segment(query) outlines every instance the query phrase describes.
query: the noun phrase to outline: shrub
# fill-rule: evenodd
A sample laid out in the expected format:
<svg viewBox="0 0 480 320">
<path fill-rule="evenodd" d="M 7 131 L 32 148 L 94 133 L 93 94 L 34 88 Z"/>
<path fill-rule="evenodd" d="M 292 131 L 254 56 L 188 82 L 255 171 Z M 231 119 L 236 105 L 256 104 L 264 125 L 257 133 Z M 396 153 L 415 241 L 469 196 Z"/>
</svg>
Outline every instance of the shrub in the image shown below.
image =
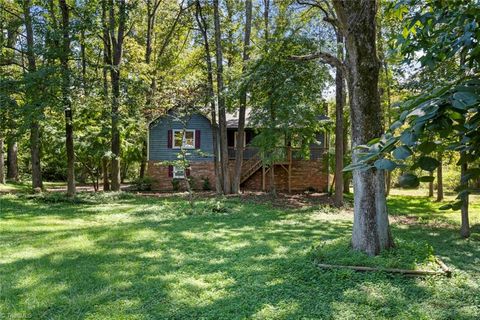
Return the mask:
<svg viewBox="0 0 480 320">
<path fill-rule="evenodd" d="M 133 181 L 133 184 L 134 190 L 141 191 L 151 191 L 152 189 L 152 184 L 154 183 L 154 179 L 150 177 L 145 177 L 143 178 L 137 178 L 137 179 Z"/>
<path fill-rule="evenodd" d="M 202 177 L 202 179 L 203 183 L 202 188 L 204 191 L 208 191 L 212 190 L 210 180 L 209 181 L 208 177 Z"/>
<path fill-rule="evenodd" d="M 173 179 L 172 182 L 173 191 L 179 191 L 180 187 L 180 179 Z"/>
</svg>

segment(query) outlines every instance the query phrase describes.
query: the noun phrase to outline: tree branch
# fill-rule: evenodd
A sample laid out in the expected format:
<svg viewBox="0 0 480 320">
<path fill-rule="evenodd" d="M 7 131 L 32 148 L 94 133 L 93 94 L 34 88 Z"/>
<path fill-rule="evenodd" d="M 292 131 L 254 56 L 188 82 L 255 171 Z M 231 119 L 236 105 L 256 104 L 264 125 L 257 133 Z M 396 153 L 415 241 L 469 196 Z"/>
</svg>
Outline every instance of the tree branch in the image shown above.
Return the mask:
<svg viewBox="0 0 480 320">
<path fill-rule="evenodd" d="M 334 28 L 336 32 L 339 27 L 339 24 L 337 18 L 336 20 L 334 12 L 332 9 L 326 1 L 312 0 L 314 1 L 304 0 L 297 0 L 298 5 L 306 5 L 320 9 L 323 12 L 324 16 L 323 21 L 330 23 Z M 326 8 L 322 5 L 325 4 Z"/>
<path fill-rule="evenodd" d="M 305 61 L 316 60 L 316 59 L 320 60 L 325 63 L 331 65 L 332 67 L 341 68 L 346 74 L 346 67 L 344 63 L 343 63 L 336 57 L 331 54 L 324 52 L 317 52 L 315 53 L 298 56 L 290 56 L 289 58 L 290 60 L 299 61 Z"/>
</svg>

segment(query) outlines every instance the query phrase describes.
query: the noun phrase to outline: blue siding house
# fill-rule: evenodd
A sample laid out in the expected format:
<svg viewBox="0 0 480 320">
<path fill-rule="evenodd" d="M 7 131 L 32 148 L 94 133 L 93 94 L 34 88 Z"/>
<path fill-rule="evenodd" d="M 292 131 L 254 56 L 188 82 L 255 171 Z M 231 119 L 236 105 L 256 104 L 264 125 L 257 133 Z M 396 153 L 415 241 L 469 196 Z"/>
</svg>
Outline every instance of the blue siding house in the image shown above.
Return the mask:
<svg viewBox="0 0 480 320">
<path fill-rule="evenodd" d="M 214 167 L 212 126 L 209 118 L 200 113 L 196 113 L 187 118 L 179 118 L 174 111 L 170 110 L 164 115 L 151 122 L 148 127 L 148 162 L 147 175 L 153 179 L 152 189 L 156 190 L 167 191 L 184 186 L 184 179 L 188 177 L 194 189 L 204 189 L 214 187 L 216 178 Z M 295 191 L 303 191 L 308 189 L 325 190 L 328 185 L 328 175 L 324 167 L 324 159 L 326 147 L 326 135 L 320 131 L 317 135 L 318 144 L 309 145 L 309 154 L 305 155 L 299 148 L 293 148 L 291 141 L 285 141 L 284 147 L 279 147 L 279 153 L 285 158 L 274 164 L 275 168 L 274 184 L 278 190 Z M 248 126 L 248 119 L 243 139 L 245 143 L 244 158 L 241 175 L 241 185 L 243 189 L 266 190 L 270 177 L 267 173 L 272 167 L 264 164 L 258 148 L 252 147 L 251 143 L 255 136 L 257 130 Z M 237 143 L 238 121 L 234 115 L 229 115 L 227 122 L 227 132 L 228 150 L 231 172 L 233 174 Z M 189 150 L 188 157 L 190 168 L 186 170 L 173 166 L 167 163 L 178 160 L 178 155 L 182 147 Z"/>
<path fill-rule="evenodd" d="M 183 123 L 171 114 L 158 118 L 149 124 L 148 146 L 148 160 L 153 161 L 172 161 L 177 160 L 177 156 L 181 146 L 175 144 L 174 135 L 180 135 L 184 127 Z M 206 117 L 200 114 L 193 114 L 187 122 L 185 127 L 188 132 L 192 132 L 194 141 L 192 146 L 192 150 L 190 158 L 191 161 L 213 161 L 213 147 L 212 128 L 210 120 Z M 195 150 L 201 150 L 201 153 L 193 151 Z"/>
</svg>

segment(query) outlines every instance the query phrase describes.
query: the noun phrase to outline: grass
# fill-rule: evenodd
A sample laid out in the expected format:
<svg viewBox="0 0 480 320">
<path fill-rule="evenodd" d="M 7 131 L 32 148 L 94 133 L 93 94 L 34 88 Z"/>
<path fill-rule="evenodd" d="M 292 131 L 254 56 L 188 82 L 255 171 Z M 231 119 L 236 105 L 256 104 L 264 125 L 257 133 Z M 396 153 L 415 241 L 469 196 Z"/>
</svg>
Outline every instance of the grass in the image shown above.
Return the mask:
<svg viewBox="0 0 480 320">
<path fill-rule="evenodd" d="M 474 233 L 469 241 L 458 238 L 458 213 L 439 212 L 438 205 L 423 198 L 394 195 L 389 201 L 393 223 L 392 231 L 405 257 L 412 250 L 411 260 L 428 258 L 432 249 L 455 271 L 452 279 L 440 277 L 408 278 L 378 273 L 356 273 L 344 270 L 322 271 L 313 266 L 312 259 L 319 245 L 328 246 L 343 242 L 351 231 L 351 213 L 317 206 L 297 209 L 286 209 L 268 204 L 261 204 L 235 198 L 198 200 L 196 212 L 190 215 L 187 201 L 179 197 L 158 198 L 118 194 L 81 195 L 76 201 L 65 202 L 60 195 L 0 195 L 0 319 L 323 319 L 480 319 L 480 209 L 478 199 L 473 199 L 474 205 L 471 214 Z M 382 263 L 390 263 L 396 259 L 388 256 Z"/>
<path fill-rule="evenodd" d="M 27 193 L 32 191 L 32 187 L 31 182 L 16 182 L 10 181 L 5 184 L 0 184 L 0 194 L 5 193 L 13 193 L 18 192 Z M 62 186 L 66 185 L 65 184 L 64 182 L 44 182 L 44 188 L 52 188 Z"/>
</svg>

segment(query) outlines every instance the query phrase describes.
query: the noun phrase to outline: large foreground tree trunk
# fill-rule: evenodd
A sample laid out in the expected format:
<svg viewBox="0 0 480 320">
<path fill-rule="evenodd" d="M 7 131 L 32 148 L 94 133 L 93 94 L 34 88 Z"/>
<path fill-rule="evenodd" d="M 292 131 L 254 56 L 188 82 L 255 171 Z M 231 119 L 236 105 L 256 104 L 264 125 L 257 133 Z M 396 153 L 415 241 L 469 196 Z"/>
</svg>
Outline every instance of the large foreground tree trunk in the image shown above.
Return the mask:
<svg viewBox="0 0 480 320">
<path fill-rule="evenodd" d="M 344 84 L 345 82 L 342 68 L 337 66 L 336 71 L 336 109 L 335 132 L 335 189 L 334 202 L 337 207 L 341 207 L 343 204 L 343 190 L 344 186 L 343 171 L 344 163 L 343 165 L 344 155 L 344 136 L 343 138 L 344 130 Z M 337 31 L 337 55 L 340 60 L 343 60 L 342 56 L 343 46 L 343 37 L 339 31 Z"/>
<path fill-rule="evenodd" d="M 238 125 L 236 157 L 235 167 L 232 188 L 232 193 L 240 193 L 241 168 L 242 170 L 243 157 L 245 145 L 245 139 L 243 138 L 245 133 L 245 124 L 247 96 L 247 92 L 246 88 L 241 94 L 240 99 L 239 116 Z M 252 0 L 247 0 L 245 4 L 245 32 L 244 37 L 243 66 L 243 72 L 247 71 L 246 70 L 246 63 L 249 59 L 249 53 L 251 29 L 252 13 Z"/>
<path fill-rule="evenodd" d="M 219 0 L 213 0 L 214 12 L 215 39 L 216 53 L 217 75 L 217 87 L 219 119 L 220 157 L 221 161 L 222 183 L 224 195 L 231 193 L 230 175 L 228 153 L 227 131 L 226 120 L 226 110 L 224 93 L 223 70 L 223 55 L 221 39 L 220 14 Z"/>
<path fill-rule="evenodd" d="M 377 2 L 369 0 L 362 1 L 334 0 L 334 5 L 345 39 L 347 55 L 348 84 L 349 88 L 352 128 L 352 143 L 353 147 L 365 144 L 372 139 L 378 137 L 382 134 L 382 116 L 378 88 L 378 84 L 380 64 L 377 57 L 376 48 L 376 22 Z M 370 255 L 375 255 L 384 249 L 390 248 L 394 245 L 390 230 L 387 212 L 385 190 L 385 174 L 383 170 L 371 169 L 365 171 L 353 170 L 354 198 L 354 221 L 352 235 L 352 245 L 355 250 L 362 251 Z M 358 160 L 358 151 L 354 150 L 352 159 L 355 164 Z"/>
<path fill-rule="evenodd" d="M 7 180 L 14 181 L 18 181 L 18 146 L 16 141 L 12 139 L 8 139 L 10 140 L 7 143 L 7 176 Z"/>
<path fill-rule="evenodd" d="M 65 138 L 67 161 L 67 195 L 71 197 L 75 196 L 76 191 L 75 178 L 75 159 L 73 133 L 73 113 L 72 108 L 70 87 L 71 87 L 69 63 L 70 45 L 70 39 L 69 30 L 70 26 L 69 21 L 69 9 L 65 0 L 59 0 L 59 5 L 62 16 L 62 31 L 63 35 L 62 40 L 62 48 L 60 58 L 62 69 L 62 101 L 64 106 L 65 122 Z"/>
</svg>

